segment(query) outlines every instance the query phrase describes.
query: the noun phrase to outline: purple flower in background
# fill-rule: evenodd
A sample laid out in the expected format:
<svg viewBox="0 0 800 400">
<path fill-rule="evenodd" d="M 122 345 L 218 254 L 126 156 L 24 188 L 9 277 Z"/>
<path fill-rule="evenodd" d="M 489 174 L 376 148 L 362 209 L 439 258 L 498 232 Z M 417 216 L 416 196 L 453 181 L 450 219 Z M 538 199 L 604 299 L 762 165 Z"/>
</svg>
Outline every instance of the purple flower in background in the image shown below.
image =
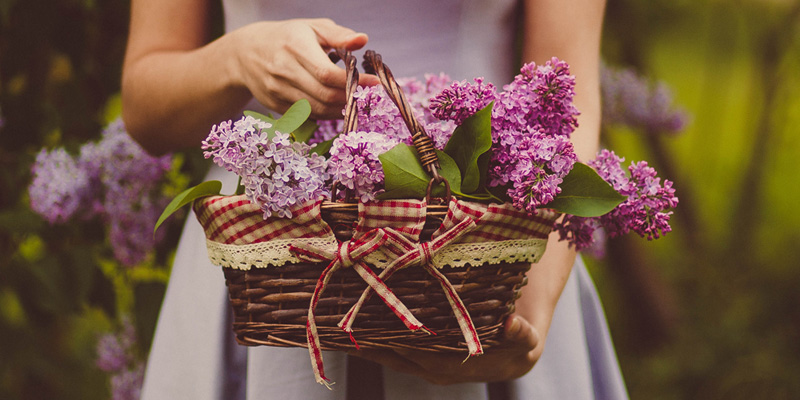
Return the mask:
<svg viewBox="0 0 800 400">
<path fill-rule="evenodd" d="M 141 397 L 141 388 L 142 390 L 145 369 L 143 364 L 139 362 L 139 364 L 130 369 L 125 370 L 111 377 L 110 383 L 111 385 L 112 400 L 137 400 Z"/>
<path fill-rule="evenodd" d="M 673 96 L 668 86 L 662 82 L 652 82 L 640 76 L 631 69 L 614 69 L 604 65 L 601 71 L 601 85 L 603 108 L 603 123 L 607 125 L 626 125 L 634 129 L 653 134 L 662 133 L 677 133 L 684 129 L 689 119 L 685 110 L 679 108 L 674 105 Z"/>
<path fill-rule="evenodd" d="M 126 265 L 133 265 L 142 261 L 152 250 L 163 233 L 154 238 L 152 231 L 156 221 L 167 201 L 159 191 L 161 180 L 171 166 L 171 156 L 152 157 L 127 135 L 122 119 L 118 119 L 106 127 L 99 142 L 91 142 L 83 145 L 77 158 L 71 156 L 62 148 L 49 152 L 41 150 L 32 168 L 33 178 L 29 188 L 32 209 L 50 222 L 65 222 L 75 216 L 88 217 L 101 216 L 107 225 L 110 241 L 116 258 Z"/>
<path fill-rule="evenodd" d="M 121 344 L 119 338 L 114 334 L 104 334 L 99 340 L 97 346 L 97 356 L 96 365 L 102 370 L 108 372 L 116 372 L 122 370 L 130 361 L 130 357 L 128 353 L 129 349 Z"/>
<path fill-rule="evenodd" d="M 145 259 L 155 246 L 156 241 L 163 237 L 163 231 L 154 237 L 152 232 L 159 215 L 167 203 L 167 199 L 160 194 L 160 186 L 163 176 L 171 168 L 172 156 L 154 157 L 149 155 L 128 135 L 122 121 L 118 119 L 106 127 L 99 142 L 84 145 L 81 150 L 80 161 L 89 177 L 93 180 L 98 181 L 104 192 L 102 199 L 94 208 L 102 210 L 102 215 L 108 226 L 110 242 L 116 258 L 126 265 L 134 265 Z"/>
<path fill-rule="evenodd" d="M 383 191 L 384 177 L 382 166 L 378 157 L 396 145 L 396 141 L 386 138 L 382 133 L 357 131 L 344 134 L 335 139 L 331 148 L 328 170 L 333 180 L 337 181 L 349 189 L 363 202 L 375 200 L 375 196 Z"/>
<path fill-rule="evenodd" d="M 93 182 L 77 160 L 66 152 L 62 147 L 51 151 L 41 150 L 32 168 L 33 179 L 28 189 L 32 209 L 50 223 L 63 223 L 82 211 L 86 213 L 91 210 L 81 210 L 91 198 Z"/>
<path fill-rule="evenodd" d="M 123 318 L 122 329 L 116 333 L 106 334 L 100 337 L 97 346 L 97 354 L 96 365 L 102 370 L 111 374 L 110 384 L 113 399 L 126 400 L 135 400 L 139 399 L 144 377 L 144 365 L 134 357 L 134 349 L 136 342 L 135 329 L 128 318 Z"/>
<path fill-rule="evenodd" d="M 253 202 L 261 206 L 265 219 L 270 217 L 274 213 L 283 218 L 292 218 L 290 207 L 309 200 L 330 196 L 326 183 L 329 178 L 327 171 L 327 161 L 321 156 L 310 152 L 311 146 L 304 143 L 291 143 L 288 133 L 274 132 L 271 138 L 267 131 L 268 123 L 247 116 L 233 123 L 229 121 L 213 127 L 208 137 L 202 144 L 205 157 L 210 158 L 218 165 L 242 177 L 241 182 L 245 189 L 245 195 Z"/>
<path fill-rule="evenodd" d="M 556 224 L 556 229 L 560 232 L 562 240 L 568 240 L 574 244 L 577 250 L 581 250 L 592 245 L 594 231 L 602 227 L 610 238 L 617 237 L 632 231 L 649 240 L 656 239 L 671 231 L 669 223 L 672 212 L 668 210 L 677 206 L 678 201 L 671 181 L 658 178 L 655 170 L 643 161 L 631 163 L 626 175 L 620 164 L 625 160 L 608 150 L 602 150 L 594 161 L 589 163 L 601 177 L 628 198 L 608 214 L 598 217 L 586 218 L 567 215 L 561 222 Z"/>
</svg>

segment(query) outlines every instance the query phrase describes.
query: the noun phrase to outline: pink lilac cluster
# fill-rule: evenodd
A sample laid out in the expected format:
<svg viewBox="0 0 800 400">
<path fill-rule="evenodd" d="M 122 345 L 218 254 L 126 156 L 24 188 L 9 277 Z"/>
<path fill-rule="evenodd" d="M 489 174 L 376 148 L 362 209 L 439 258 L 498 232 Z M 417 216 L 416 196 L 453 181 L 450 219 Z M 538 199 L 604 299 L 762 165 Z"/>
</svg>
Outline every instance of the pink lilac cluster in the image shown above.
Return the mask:
<svg viewBox="0 0 800 400">
<path fill-rule="evenodd" d="M 327 171 L 327 161 L 321 156 L 310 152 L 312 147 L 308 144 L 291 141 L 288 133 L 277 132 L 270 138 L 267 130 L 271 125 L 248 115 L 235 122 L 227 121 L 214 126 L 202 146 L 206 158 L 212 158 L 216 164 L 240 176 L 247 197 L 262 208 L 265 219 L 275 214 L 279 217 L 292 218 L 291 207 L 308 200 L 331 196 L 325 182 L 329 179 Z"/>
<path fill-rule="evenodd" d="M 167 200 L 159 191 L 164 174 L 171 168 L 172 161 L 170 156 L 152 157 L 128 136 L 122 121 L 118 119 L 105 127 L 100 141 L 87 143 L 81 147 L 79 157 L 74 157 L 61 148 L 51 151 L 43 150 L 38 154 L 32 169 L 33 178 L 29 188 L 31 208 L 50 223 L 62 223 L 74 218 L 102 217 L 107 226 L 109 238 L 115 257 L 125 265 L 134 265 L 144 260 L 164 233 L 154 237 L 151 231 Z"/>
<path fill-rule="evenodd" d="M 610 212 L 600 217 L 586 218 L 568 215 L 555 225 L 563 240 L 569 240 L 579 251 L 593 244 L 595 231 L 602 228 L 611 238 L 627 234 L 632 231 L 649 240 L 656 239 L 671 231 L 669 223 L 672 212 L 668 211 L 678 205 L 678 201 L 671 181 L 658 178 L 655 170 L 644 161 L 631 163 L 626 172 L 622 166 L 624 159 L 617 156 L 613 151 L 603 150 L 588 164 L 618 192 L 628 198 Z"/>
<path fill-rule="evenodd" d="M 682 131 L 688 123 L 688 116 L 685 110 L 679 108 L 674 105 L 673 96 L 668 86 L 662 82 L 653 82 L 639 75 L 631 69 L 615 69 L 604 65 L 601 71 L 601 85 L 603 109 L 603 123 L 607 125 L 624 125 L 643 132 L 651 134 L 665 133 L 672 134 Z"/>
<path fill-rule="evenodd" d="M 328 163 L 328 171 L 334 181 L 342 184 L 363 202 L 373 201 L 377 195 L 383 192 L 384 180 L 384 175 L 381 163 L 378 156 L 389 150 L 397 144 L 396 140 L 385 137 L 382 133 L 357 131 L 343 134 L 335 139 L 330 150 L 330 157 Z"/>
<path fill-rule="evenodd" d="M 356 103 L 358 119 L 357 130 L 367 132 L 380 132 L 389 140 L 401 143 L 411 144 L 411 135 L 398 109 L 389 97 L 382 85 L 368 87 L 358 87 L 354 96 Z M 422 124 L 438 149 L 443 149 L 457 125 L 452 121 L 439 119 L 432 112 L 429 106 L 432 96 L 438 93 L 449 85 L 451 79 L 445 74 L 426 74 L 423 81 L 416 78 L 400 78 L 396 81 L 401 88 L 418 121 Z M 342 120 L 330 120 L 326 121 L 318 121 L 319 128 L 309 143 L 316 143 L 332 139 L 343 130 Z"/>
<path fill-rule="evenodd" d="M 112 399 L 117 400 L 139 400 L 144 376 L 144 365 L 134 357 L 136 340 L 135 329 L 128 319 L 124 319 L 121 332 L 102 335 L 98 341 L 96 349 L 97 354 L 96 367 L 112 375 L 110 381 L 111 385 Z"/>
<path fill-rule="evenodd" d="M 496 93 L 493 87 L 477 78 L 474 83 L 456 82 L 431 101 L 434 115 L 460 122 L 491 102 L 495 102 L 492 111 L 492 155 L 489 167 L 488 186 L 503 188 L 515 207 L 534 213 L 536 208 L 553 200 L 560 192 L 559 185 L 572 168 L 577 158 L 569 138 L 577 125 L 578 110 L 572 104 L 574 93 L 574 77 L 569 74 L 569 66 L 564 62 L 554 58 L 543 65 L 526 64 L 512 82 L 504 87 L 502 92 Z"/>
</svg>

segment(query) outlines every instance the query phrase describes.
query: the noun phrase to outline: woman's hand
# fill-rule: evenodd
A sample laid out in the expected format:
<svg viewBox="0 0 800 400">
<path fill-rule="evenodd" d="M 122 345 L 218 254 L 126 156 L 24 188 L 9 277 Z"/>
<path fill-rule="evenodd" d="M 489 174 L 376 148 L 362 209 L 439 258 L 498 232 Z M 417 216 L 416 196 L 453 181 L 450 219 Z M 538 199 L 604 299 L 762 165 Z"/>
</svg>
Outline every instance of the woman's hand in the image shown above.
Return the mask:
<svg viewBox="0 0 800 400">
<path fill-rule="evenodd" d="M 229 34 L 237 47 L 233 53 L 235 65 L 234 72 L 240 84 L 249 89 L 250 93 L 263 105 L 278 112 L 283 112 L 297 100 L 304 98 L 310 100 L 313 118 L 322 119 L 341 118 L 345 100 L 346 75 L 342 69 L 331 62 L 326 54 L 330 49 L 341 48 L 356 50 L 367 44 L 367 35 L 338 25 L 328 19 L 296 19 L 284 21 L 254 23 Z M 379 83 L 377 77 L 363 74 L 360 80 L 362 85 L 373 85 Z"/>
<path fill-rule="evenodd" d="M 537 330 L 521 316 L 510 316 L 505 323 L 504 343 L 487 349 L 483 355 L 471 357 L 465 360 L 466 353 L 444 353 L 416 350 L 399 349 L 395 350 L 357 350 L 347 353 L 356 356 L 382 364 L 394 370 L 420 377 L 431 383 L 443 385 L 470 382 L 486 382 L 503 381 L 521 377 L 531 369 L 541 356 L 543 343 Z"/>
<path fill-rule="evenodd" d="M 192 0 L 132 0 L 130 33 L 123 72 L 122 87 L 123 116 L 129 133 L 150 153 L 159 154 L 192 146 L 198 147 L 212 125 L 236 117 L 253 97 L 270 109 L 282 113 L 297 100 L 305 98 L 311 102 L 313 118 L 341 118 L 345 98 L 346 72 L 327 58 L 327 51 L 333 48 L 359 49 L 367 43 L 367 36 L 336 24 L 329 19 L 306 19 L 260 22 L 240 28 L 209 43 L 207 35 L 210 13 L 205 3 Z M 379 82 L 376 76 L 362 74 L 359 84 L 373 85 Z"/>
</svg>

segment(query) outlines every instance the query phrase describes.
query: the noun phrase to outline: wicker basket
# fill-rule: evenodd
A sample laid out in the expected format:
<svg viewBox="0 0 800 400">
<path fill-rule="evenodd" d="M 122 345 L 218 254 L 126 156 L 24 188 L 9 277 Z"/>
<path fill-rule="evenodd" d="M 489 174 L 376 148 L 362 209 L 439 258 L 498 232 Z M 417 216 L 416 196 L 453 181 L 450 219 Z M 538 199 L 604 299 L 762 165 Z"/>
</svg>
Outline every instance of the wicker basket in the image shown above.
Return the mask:
<svg viewBox="0 0 800 400">
<path fill-rule="evenodd" d="M 206 233 L 210 259 L 223 267 L 235 320 L 233 327 L 239 344 L 309 347 L 313 360 L 318 350 L 344 350 L 354 348 L 409 348 L 436 351 L 469 351 L 474 354 L 499 343 L 505 318 L 512 313 L 531 264 L 541 256 L 556 213 L 544 209 L 533 218 L 506 205 L 488 205 L 449 199 L 437 202 L 430 199 L 430 187 L 443 180 L 436 171 L 436 156 L 429 138 L 410 113 L 410 109 L 390 72 L 375 53 L 368 53 L 367 58 L 404 115 L 423 163 L 432 177 L 427 200 L 408 200 L 419 229 L 404 240 L 420 248 L 420 243 L 437 243 L 460 227 L 468 231 L 437 250 L 450 250 L 447 257 L 433 256 L 383 276 L 387 265 L 407 255 L 410 250 L 378 251 L 373 258 L 366 258 L 355 268 L 340 268 L 328 271 L 342 257 L 305 261 L 294 245 L 315 240 L 335 252 L 337 248 L 384 229 L 369 221 L 372 217 L 369 205 L 329 202 L 304 205 L 293 220 L 263 220 L 259 208 L 242 196 L 215 196 L 195 201 L 194 210 Z M 378 292 L 374 282 L 365 284 L 365 276 L 383 270 L 378 282 L 391 290 L 394 302 L 373 294 Z M 348 68 L 348 89 L 351 94 L 357 81 L 354 57 L 342 53 Z M 346 131 L 355 129 L 352 95 L 345 114 Z M 423 332 L 409 330 L 410 325 L 404 315 L 424 323 Z M 398 232 L 408 231 L 405 217 L 390 227 Z M 312 365 L 321 377 L 321 354 Z M 501 252 L 484 250 L 500 242 L 504 245 Z M 348 324 L 340 327 L 348 315 L 352 316 Z M 295 241 L 291 232 L 302 232 Z M 399 304 L 401 311 L 389 306 Z M 497 226 L 511 226 L 503 231 Z"/>
</svg>

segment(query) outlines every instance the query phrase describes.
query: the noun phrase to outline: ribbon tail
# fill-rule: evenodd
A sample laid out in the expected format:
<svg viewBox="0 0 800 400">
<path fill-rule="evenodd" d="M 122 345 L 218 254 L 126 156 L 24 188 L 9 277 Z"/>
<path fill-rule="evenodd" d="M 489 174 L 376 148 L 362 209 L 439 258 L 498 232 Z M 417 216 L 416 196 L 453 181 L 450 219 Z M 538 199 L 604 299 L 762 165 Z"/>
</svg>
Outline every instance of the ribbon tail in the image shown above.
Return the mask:
<svg viewBox="0 0 800 400">
<path fill-rule="evenodd" d="M 310 302 L 308 313 L 306 333 L 309 353 L 316 382 L 325 386 L 330 390 L 333 383 L 329 378 L 325 377 L 320 343 L 315 320 L 315 311 L 317 304 L 329 281 L 331 276 L 341 265 L 337 259 L 330 263 L 327 268 L 323 271 L 316 285 L 314 293 Z"/>
<path fill-rule="evenodd" d="M 469 355 L 472 356 L 483 354 L 482 346 L 480 342 L 478 334 L 467 310 L 454 288 L 447 278 L 437 269 L 426 263 L 425 267 L 428 272 L 439 281 L 458 321 L 459 326 L 466 341 L 468 347 Z"/>
<path fill-rule="evenodd" d="M 366 292 L 371 288 L 374 292 L 378 294 L 384 302 L 404 324 L 407 328 L 413 331 L 422 330 L 430 334 L 430 332 L 408 309 L 396 296 L 386 284 L 368 266 L 360 262 L 353 266 L 358 273 L 368 285 Z M 339 326 L 348 333 L 352 333 L 352 324 L 358 310 L 355 305 L 348 314 L 340 321 Z M 368 293 L 365 297 L 364 292 L 360 299 L 368 297 Z"/>
<path fill-rule="evenodd" d="M 346 332 L 352 333 L 352 325 L 354 322 L 356 316 L 364 304 L 371 296 L 373 287 L 369 284 L 362 293 L 360 297 L 337 325 Z M 395 271 L 399 270 L 397 260 L 381 272 L 377 277 L 382 283 L 392 275 Z"/>
</svg>

